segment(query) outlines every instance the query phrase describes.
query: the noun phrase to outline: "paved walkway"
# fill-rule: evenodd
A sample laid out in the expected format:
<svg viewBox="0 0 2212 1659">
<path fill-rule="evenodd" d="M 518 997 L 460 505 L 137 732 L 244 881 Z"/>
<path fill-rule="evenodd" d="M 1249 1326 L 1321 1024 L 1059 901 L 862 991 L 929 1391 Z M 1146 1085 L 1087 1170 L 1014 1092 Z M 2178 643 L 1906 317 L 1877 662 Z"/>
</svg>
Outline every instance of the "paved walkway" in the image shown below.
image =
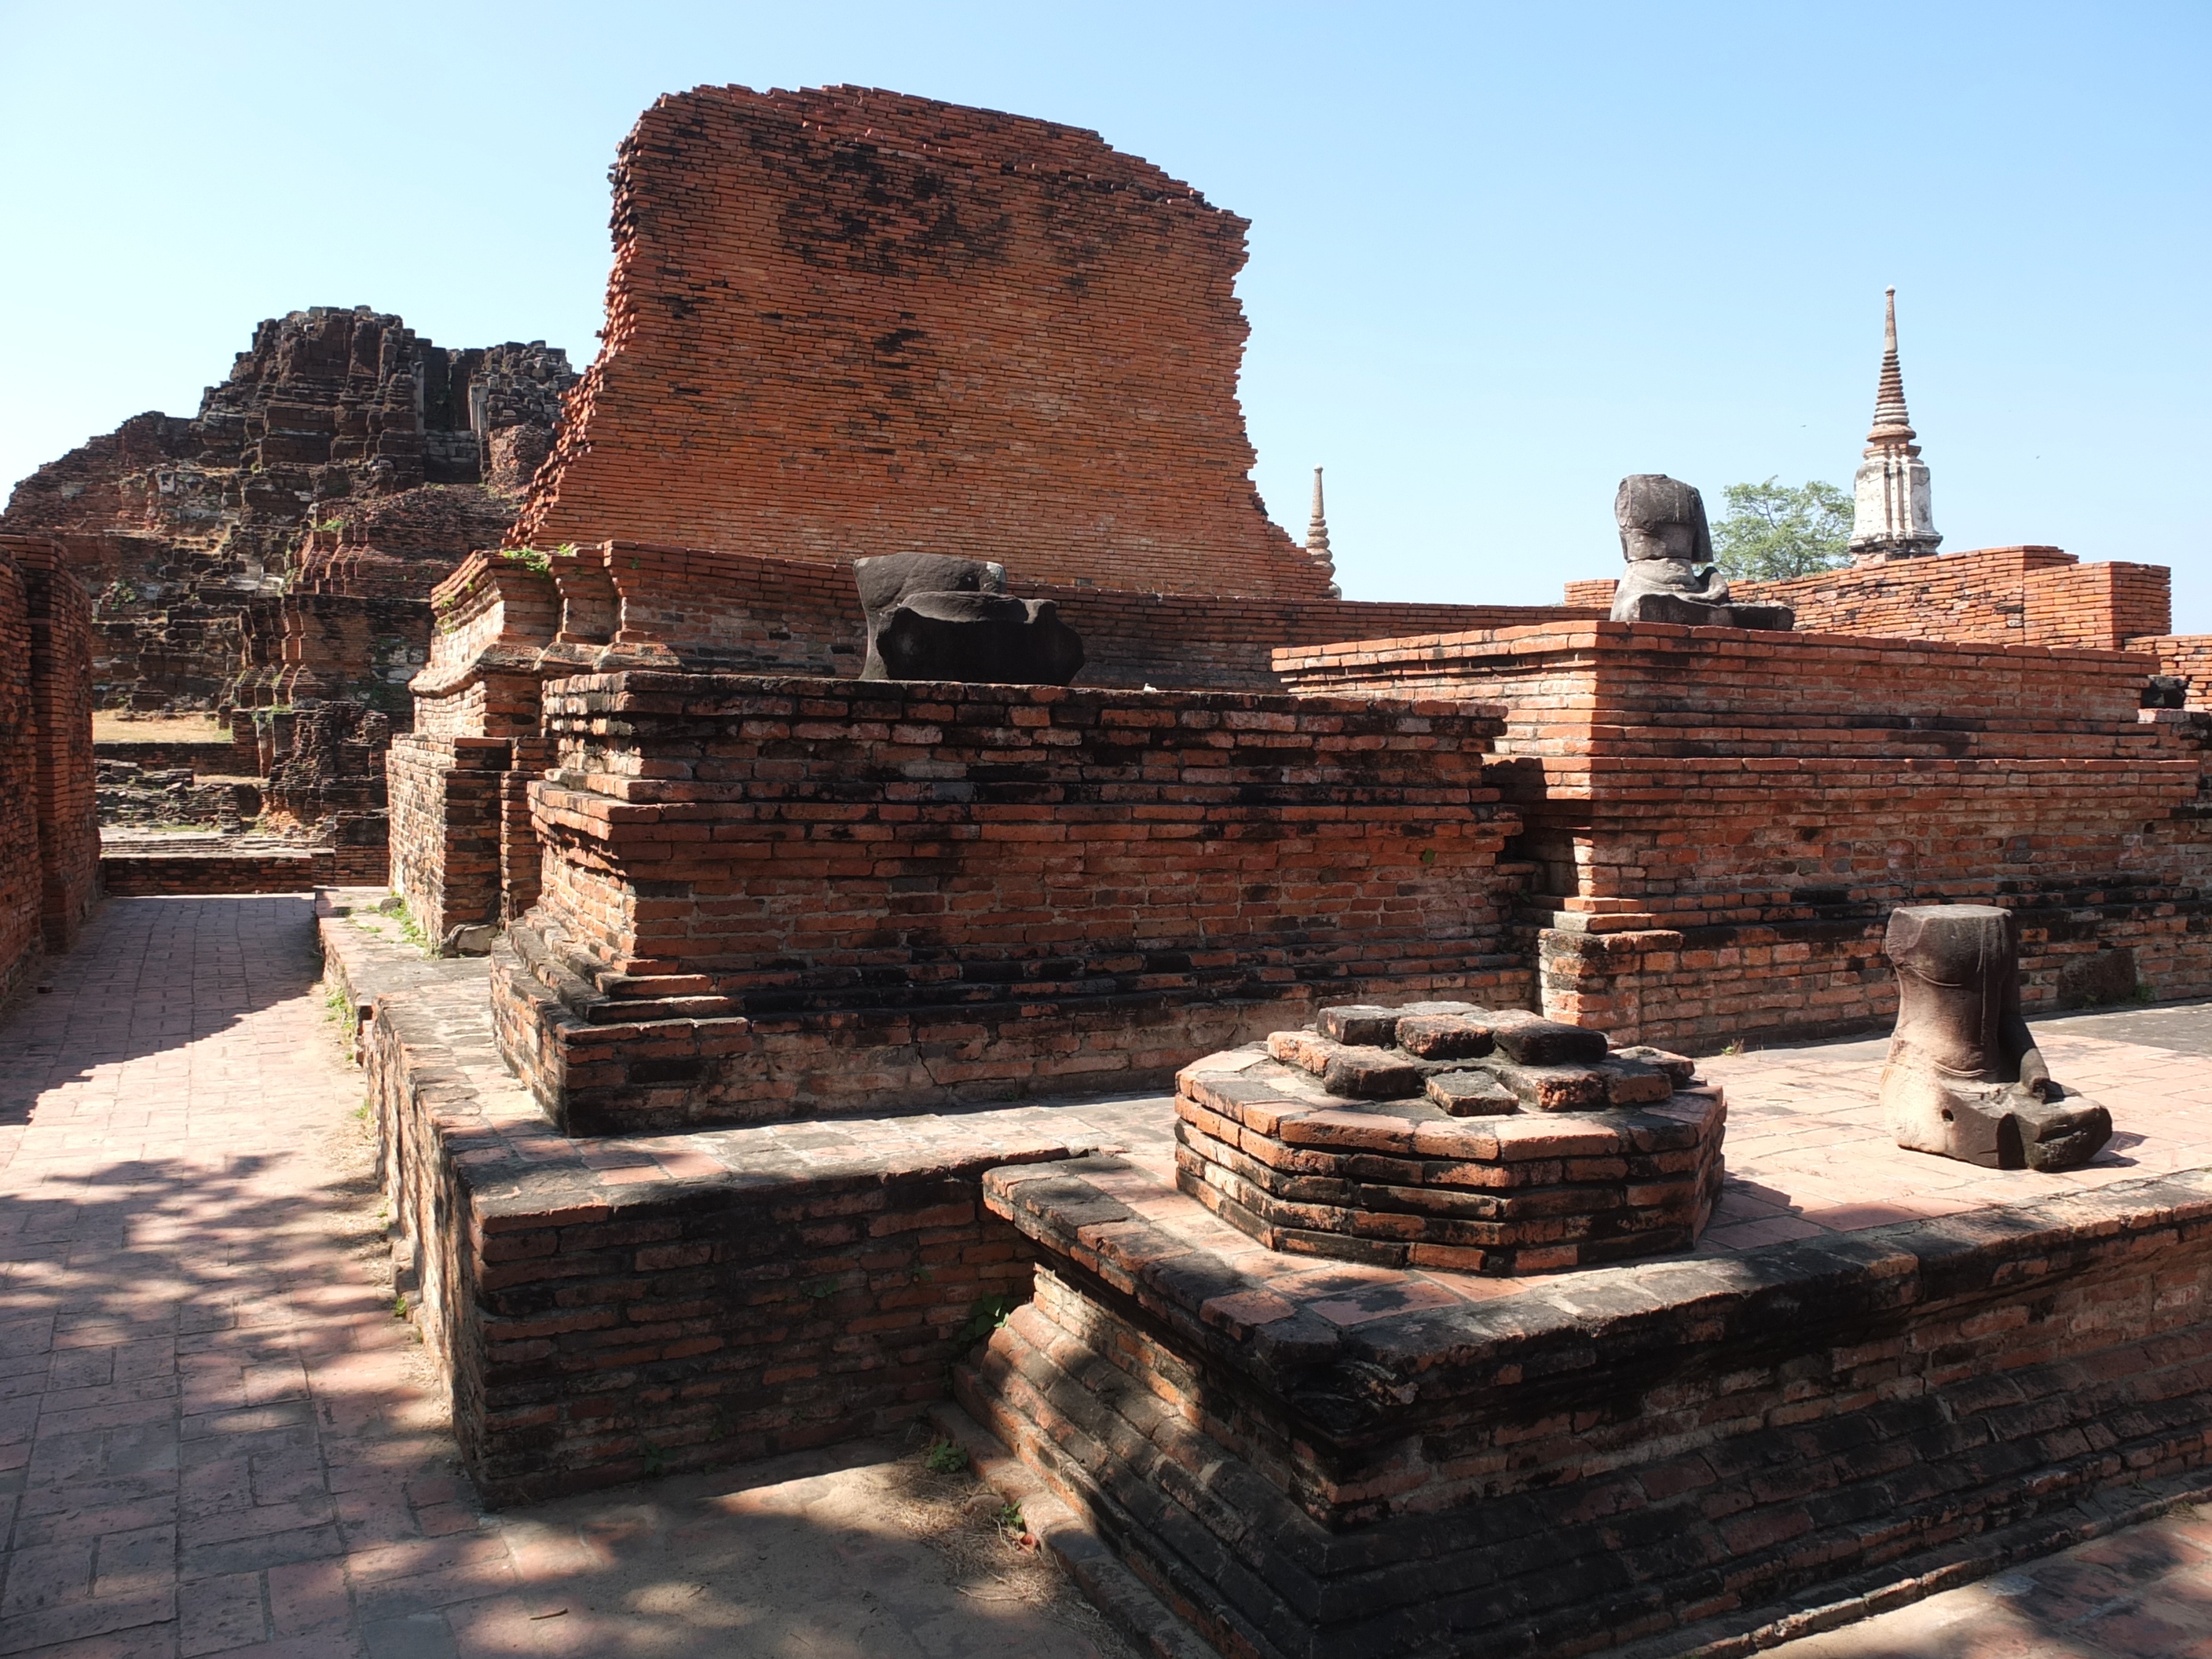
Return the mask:
<svg viewBox="0 0 2212 1659">
<path fill-rule="evenodd" d="M 867 1443 L 486 1517 L 475 1506 L 412 1327 L 393 1317 L 356 1110 L 362 1094 L 319 998 L 309 901 L 270 897 L 111 900 L 77 951 L 0 1019 L 0 1655 L 383 1659 L 459 1655 L 775 1655 L 1109 1659 L 1123 1650 L 1000 1521 L 997 1502 L 961 1477 L 929 1476 L 908 1447 Z M 1853 1627 L 1773 1650 L 1794 1659 L 2212 1659 L 2212 1518 L 2183 1514 Z M 2212 1012 L 2139 1010 L 2065 1022 L 2045 1042 L 2086 1063 L 2103 1042 L 2132 1048 L 2128 1118 L 2157 1103 L 2159 1050 L 2204 1053 Z M 1729 1060 L 1729 1087 L 1787 1102 L 1844 1056 L 1835 1048 Z M 1808 1190 L 1787 1218 L 1819 1229 L 1875 1222 L 1820 1213 Z M 1783 1141 L 1763 1157 L 1812 1160 L 1819 1148 Z"/>
<path fill-rule="evenodd" d="M 432 1659 L 471 1655 L 797 1655 L 908 1659 L 999 1655 L 1095 1659 L 1122 1650 L 1044 1564 L 995 1528 L 1000 1504 L 964 1478 L 929 1477 L 905 1447 L 868 1444 L 488 1517 L 472 1502 L 427 1364 L 377 1273 L 375 1201 L 354 1112 L 362 1096 L 320 1000 L 308 898 L 111 899 L 78 949 L 0 1019 L 0 1655 L 143 1659 L 222 1653 L 240 1659 Z"/>
</svg>

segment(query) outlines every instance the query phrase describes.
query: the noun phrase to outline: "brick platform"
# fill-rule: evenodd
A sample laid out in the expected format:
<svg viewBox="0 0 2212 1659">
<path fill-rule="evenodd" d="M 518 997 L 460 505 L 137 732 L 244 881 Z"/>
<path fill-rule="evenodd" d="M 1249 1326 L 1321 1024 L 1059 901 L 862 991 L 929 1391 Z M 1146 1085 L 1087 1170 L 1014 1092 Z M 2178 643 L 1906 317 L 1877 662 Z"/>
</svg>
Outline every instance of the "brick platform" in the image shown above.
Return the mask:
<svg viewBox="0 0 2212 1659">
<path fill-rule="evenodd" d="M 1598 1651 L 1649 1638 L 1654 1655 L 1772 1625 L 1778 1605 L 1863 1596 L 1971 1559 L 1984 1571 L 2069 1541 L 2101 1501 L 2122 1512 L 2206 1490 L 2212 1327 L 2201 1322 L 2212 1254 L 2212 1068 L 2159 1051 L 2046 1036 L 2055 1070 L 2118 1097 L 2130 1144 L 2067 1177 L 1972 1170 L 1890 1146 L 1872 1121 L 1870 1044 L 1735 1061 L 1730 1174 L 1717 1224 L 1694 1255 L 1524 1280 L 1362 1267 L 1267 1251 L 1176 1191 L 1156 1158 L 1098 1158 L 988 1173 L 987 1200 L 1041 1250 L 1036 1296 L 957 1377 L 959 1398 L 1225 1653 L 1256 1656 Z M 1805 1085 L 1821 1073 L 1853 1079 L 1840 1099 Z M 1760 1211 L 1792 1226 L 1765 1243 Z"/>
<path fill-rule="evenodd" d="M 323 905 L 326 971 L 369 1016 L 361 1040 L 386 1157 L 386 1179 L 430 1342 L 453 1380 L 457 1433 L 487 1501 L 506 1503 L 635 1479 L 644 1474 L 819 1445 L 896 1426 L 942 1396 L 947 1364 L 1006 1305 L 1028 1295 L 1029 1250 L 980 1204 L 980 1173 L 1009 1158 L 1061 1158 L 1088 1147 L 1167 1141 L 1167 1122 L 1149 1101 L 1139 1123 L 1115 1106 L 1030 1107 L 962 1115 L 576 1141 L 557 1134 L 500 1063 L 484 1015 L 484 963 L 423 961 L 384 919 L 340 895 Z"/>
<path fill-rule="evenodd" d="M 539 901 L 495 957 L 494 997 L 504 1052 L 556 1121 L 574 1133 L 884 1109 L 1164 1083 L 1183 1061 L 1306 1019 L 1316 1000 L 1465 994 L 1506 1006 L 1527 999 L 1526 971 L 1504 947 L 1497 854 L 1516 822 L 1498 811 L 1482 769 L 1495 715 L 1475 706 L 1392 701 L 625 673 L 549 682 L 544 703 L 558 767 L 529 792 L 545 879 Z"/>
</svg>

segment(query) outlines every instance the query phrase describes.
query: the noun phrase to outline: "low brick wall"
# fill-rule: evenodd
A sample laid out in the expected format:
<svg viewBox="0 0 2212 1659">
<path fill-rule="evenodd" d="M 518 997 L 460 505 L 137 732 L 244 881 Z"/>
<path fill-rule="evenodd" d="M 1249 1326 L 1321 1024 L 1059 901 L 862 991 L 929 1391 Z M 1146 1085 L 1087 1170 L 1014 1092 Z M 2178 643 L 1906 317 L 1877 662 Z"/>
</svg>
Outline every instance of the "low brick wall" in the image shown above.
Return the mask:
<svg viewBox="0 0 2212 1659">
<path fill-rule="evenodd" d="M 981 1206 L 981 1172 L 1007 1159 L 1061 1158 L 1103 1139 L 1096 1123 L 1048 1108 L 860 1125 L 843 1138 L 781 1130 L 572 1142 L 553 1133 L 522 1089 L 480 1082 L 499 1073 L 483 1013 L 483 963 L 430 961 L 353 925 L 341 896 L 320 922 L 327 979 L 368 1017 L 360 1034 L 405 1292 L 453 1389 L 455 1429 L 479 1492 L 497 1505 L 882 1432 L 916 1416 L 946 1395 L 951 1362 L 1029 1290 L 1030 1250 L 1011 1227 Z"/>
<path fill-rule="evenodd" d="M 1338 644 L 1275 654 L 1287 680 L 1319 693 L 1481 697 L 1504 709 L 1496 773 L 1526 828 L 1510 851 L 1539 865 L 1528 910 L 1546 1011 L 1620 1037 L 1710 1051 L 1745 1036 L 1820 1036 L 1874 1028 L 1893 1012 L 1893 986 L 1879 945 L 1887 913 L 1901 903 L 1996 902 L 2020 912 L 2028 1007 L 2073 1006 L 2100 996 L 2190 997 L 2212 991 L 2212 716 L 2138 707 L 2155 661 L 2140 653 L 1604 623 Z"/>
<path fill-rule="evenodd" d="M 104 854 L 99 861 L 104 890 L 110 896 L 141 896 L 307 891 L 317 887 L 368 879 L 368 872 L 343 870 L 332 848 L 324 848 L 295 853 L 260 853 L 230 854 Z"/>
<path fill-rule="evenodd" d="M 1784 1597 L 1859 1595 L 1979 1552 L 1983 1571 L 2075 1538 L 2089 1518 L 2211 1492 L 2212 1172 L 2198 1170 L 1992 1211 L 1777 1246 L 1726 1260 L 1674 1259 L 1579 1273 L 1498 1297 L 1464 1302 L 1409 1277 L 1291 1284 L 1262 1254 L 1213 1255 L 1159 1208 L 1139 1208 L 1121 1161 L 1090 1159 L 987 1176 L 988 1201 L 1042 1249 L 1036 1297 L 957 1376 L 957 1395 L 1224 1652 L 1252 1659 L 1327 1659 L 1341 1654 L 1595 1653 L 1666 1632 L 1734 1614 L 1746 1629 Z"/>
<path fill-rule="evenodd" d="M 127 761 L 146 770 L 189 769 L 197 775 L 231 775 L 240 753 L 232 738 L 189 742 L 101 738 L 93 744 L 96 759 Z M 242 775 L 258 775 L 250 770 Z"/>
</svg>

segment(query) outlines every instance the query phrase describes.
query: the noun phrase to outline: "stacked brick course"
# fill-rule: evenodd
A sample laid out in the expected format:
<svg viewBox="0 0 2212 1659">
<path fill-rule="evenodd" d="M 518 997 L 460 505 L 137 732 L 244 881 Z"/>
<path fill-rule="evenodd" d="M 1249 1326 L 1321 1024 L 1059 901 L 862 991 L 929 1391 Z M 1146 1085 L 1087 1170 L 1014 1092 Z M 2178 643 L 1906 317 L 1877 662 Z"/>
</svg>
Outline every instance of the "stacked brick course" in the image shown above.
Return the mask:
<svg viewBox="0 0 2212 1659">
<path fill-rule="evenodd" d="M 2152 662 L 2142 654 L 1605 623 L 1349 644 L 1276 654 L 1286 678 L 1318 691 L 1497 698 L 1508 710 L 1499 757 L 1520 763 L 1507 792 L 1528 825 L 1518 851 L 1540 866 L 1534 915 L 1546 1010 L 1621 1038 L 1714 1047 L 1749 1033 L 1810 1035 L 1866 1028 L 1889 1018 L 1894 991 L 1879 947 L 1881 920 L 1899 902 L 1994 902 L 2021 910 L 2028 1006 L 2060 1006 L 2115 975 L 2167 998 L 2212 992 L 2212 811 L 2201 716 L 2150 721 L 2138 708 Z"/>
<path fill-rule="evenodd" d="M 728 86 L 660 98 L 623 143 L 615 172 L 615 258 L 603 343 L 514 533 L 540 549 L 614 538 L 827 561 L 917 550 L 998 560 L 1033 580 L 1172 592 L 1325 598 L 1329 575 L 1267 518 L 1248 477 L 1255 459 L 1234 392 L 1247 326 L 1234 291 L 1248 225 L 1158 169 L 1076 128 L 859 88 L 763 93 Z"/>
<path fill-rule="evenodd" d="M 624 673 L 548 683 L 546 730 L 561 745 L 555 772 L 530 788 L 544 890 L 494 974 L 505 1052 L 558 1121 L 579 1131 L 900 1107 L 1158 1082 L 1188 1058 L 1299 1022 L 1315 998 L 1468 993 L 1507 1006 L 1526 999 L 1527 978 L 1503 948 L 1497 849 L 1515 827 L 1483 779 L 1487 710 L 1413 702 Z"/>
<path fill-rule="evenodd" d="M 92 698 L 90 606 L 67 572 L 60 549 L 44 538 L 0 535 L 0 997 L 23 982 L 44 954 L 69 948 L 98 892 L 99 848 L 91 726 Z"/>
<path fill-rule="evenodd" d="M 507 785 L 511 776 L 526 783 L 550 759 L 550 746 L 538 739 L 540 654 L 560 628 L 562 604 L 552 578 L 521 561 L 482 553 L 471 556 L 432 596 L 438 619 L 428 664 L 413 680 L 417 730 L 395 740 L 386 761 L 392 808 L 392 882 L 424 932 L 441 939 L 451 928 L 507 921 L 532 902 L 538 850 L 525 815 L 511 810 Z"/>
</svg>

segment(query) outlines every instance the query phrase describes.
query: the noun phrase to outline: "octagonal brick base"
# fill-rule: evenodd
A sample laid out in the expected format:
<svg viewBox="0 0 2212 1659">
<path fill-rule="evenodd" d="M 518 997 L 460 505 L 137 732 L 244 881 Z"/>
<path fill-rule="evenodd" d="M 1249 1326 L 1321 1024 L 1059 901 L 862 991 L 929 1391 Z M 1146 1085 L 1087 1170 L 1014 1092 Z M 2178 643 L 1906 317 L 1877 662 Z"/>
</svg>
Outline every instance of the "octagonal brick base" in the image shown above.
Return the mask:
<svg viewBox="0 0 2212 1659">
<path fill-rule="evenodd" d="M 1710 1218 L 1722 1182 L 1725 1102 L 1717 1086 L 1692 1083 L 1647 1108 L 1462 1118 L 1423 1098 L 1364 1103 L 1328 1095 L 1309 1073 L 1274 1060 L 1257 1045 L 1215 1054 L 1185 1068 L 1177 1079 L 1177 1186 L 1224 1220 L 1270 1249 L 1370 1263 L 1500 1274 L 1553 1272 L 1686 1249 Z"/>
</svg>

